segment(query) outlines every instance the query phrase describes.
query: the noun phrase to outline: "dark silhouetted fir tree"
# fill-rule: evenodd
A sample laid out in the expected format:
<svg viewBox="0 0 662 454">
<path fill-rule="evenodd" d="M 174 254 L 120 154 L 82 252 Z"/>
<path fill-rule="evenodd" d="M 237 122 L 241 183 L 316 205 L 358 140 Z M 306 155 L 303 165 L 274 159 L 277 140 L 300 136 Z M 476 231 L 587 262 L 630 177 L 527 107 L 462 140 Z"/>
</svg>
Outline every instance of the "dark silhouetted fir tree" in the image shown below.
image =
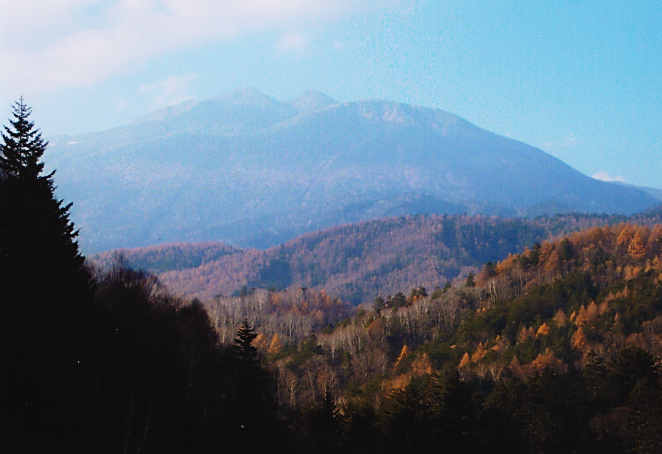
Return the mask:
<svg viewBox="0 0 662 454">
<path fill-rule="evenodd" d="M 235 369 L 232 373 L 233 383 L 233 393 L 227 396 L 226 405 L 234 410 L 231 419 L 228 423 L 228 428 L 233 432 L 233 437 L 222 448 L 228 450 L 246 451 L 258 453 L 265 452 L 278 452 L 282 443 L 281 438 L 283 431 L 278 422 L 274 383 L 273 379 L 262 366 L 256 346 L 251 345 L 257 336 L 254 329 L 246 319 L 238 329 L 234 342 Z"/>
<path fill-rule="evenodd" d="M 252 343 L 257 336 L 253 327 L 252 328 L 246 318 L 238 330 L 234 340 L 236 353 L 242 361 L 254 362 L 257 357 L 257 348 L 252 345 Z"/>
<path fill-rule="evenodd" d="M 340 446 L 342 431 L 340 411 L 338 408 L 331 388 L 327 386 L 320 402 L 311 410 L 307 416 L 308 433 L 312 446 L 311 451 L 322 453 L 333 453 L 338 452 Z"/>
<path fill-rule="evenodd" d="M 55 198 L 54 172 L 44 175 L 42 157 L 47 145 L 30 119 L 31 110 L 21 98 L 13 107 L 13 118 L 1 134 L 0 153 L 0 308 L 1 337 L 0 344 L 0 362 L 1 452 L 12 452 L 20 447 L 20 452 L 82 449 L 91 428 L 92 377 L 93 323 L 92 294 L 89 275 L 75 240 L 77 233 L 69 217 L 70 206 Z"/>
</svg>

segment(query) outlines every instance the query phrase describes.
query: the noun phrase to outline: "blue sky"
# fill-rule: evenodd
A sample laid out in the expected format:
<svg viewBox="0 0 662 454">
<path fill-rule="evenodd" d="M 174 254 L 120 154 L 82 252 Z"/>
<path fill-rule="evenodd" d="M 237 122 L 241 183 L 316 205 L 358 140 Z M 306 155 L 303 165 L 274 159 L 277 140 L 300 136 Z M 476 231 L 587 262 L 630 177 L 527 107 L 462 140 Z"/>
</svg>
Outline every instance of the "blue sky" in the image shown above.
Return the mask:
<svg viewBox="0 0 662 454">
<path fill-rule="evenodd" d="M 662 189 L 662 1 L 582 1 L 266 0 L 0 0 L 0 107 L 0 118 L 8 118 L 12 102 L 22 95 L 33 109 L 35 121 L 45 135 L 92 132 L 122 125 L 157 108 L 191 99 L 206 99 L 236 88 L 254 87 L 278 100 L 292 99 L 308 89 L 317 89 L 342 102 L 375 97 L 448 110 L 486 129 L 537 146 L 588 175 Z"/>
</svg>

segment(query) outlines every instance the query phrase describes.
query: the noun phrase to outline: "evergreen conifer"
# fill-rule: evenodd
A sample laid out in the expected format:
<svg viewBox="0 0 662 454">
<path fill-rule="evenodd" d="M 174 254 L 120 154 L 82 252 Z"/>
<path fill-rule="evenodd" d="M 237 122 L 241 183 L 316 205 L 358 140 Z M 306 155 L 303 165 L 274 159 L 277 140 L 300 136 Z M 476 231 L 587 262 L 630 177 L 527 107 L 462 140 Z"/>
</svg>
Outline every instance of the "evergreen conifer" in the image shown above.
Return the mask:
<svg viewBox="0 0 662 454">
<path fill-rule="evenodd" d="M 252 345 L 252 343 L 257 336 L 253 327 L 252 328 L 246 318 L 237 332 L 237 337 L 234 339 L 236 352 L 241 359 L 249 362 L 255 361 L 257 357 L 257 348 Z"/>
<path fill-rule="evenodd" d="M 73 449 L 73 444 L 84 439 L 81 435 L 89 432 L 87 424 L 93 419 L 81 408 L 90 409 L 91 369 L 92 295 L 89 275 L 75 240 L 77 233 L 69 217 L 70 206 L 55 198 L 54 172 L 44 175 L 42 157 L 47 145 L 30 119 L 31 110 L 21 98 L 13 107 L 13 118 L 1 134 L 0 153 L 0 296 L 0 363 L 1 451 L 41 449 Z"/>
<path fill-rule="evenodd" d="M 251 345 L 257 336 L 254 329 L 246 318 L 237 332 L 234 342 L 235 361 L 234 384 L 233 394 L 229 395 L 227 403 L 228 407 L 233 409 L 233 416 L 230 427 L 236 437 L 234 441 L 236 452 L 252 452 L 257 453 L 270 452 L 278 452 L 279 439 L 280 433 L 278 429 L 274 389 L 271 377 L 261 366 L 257 353 L 257 348 Z"/>
<path fill-rule="evenodd" d="M 321 401 L 310 411 L 307 418 L 309 435 L 313 448 L 314 452 L 327 453 L 333 453 L 338 452 L 341 440 L 341 434 L 342 430 L 340 418 L 340 411 L 337 406 L 331 389 L 327 386 L 324 391 Z"/>
</svg>

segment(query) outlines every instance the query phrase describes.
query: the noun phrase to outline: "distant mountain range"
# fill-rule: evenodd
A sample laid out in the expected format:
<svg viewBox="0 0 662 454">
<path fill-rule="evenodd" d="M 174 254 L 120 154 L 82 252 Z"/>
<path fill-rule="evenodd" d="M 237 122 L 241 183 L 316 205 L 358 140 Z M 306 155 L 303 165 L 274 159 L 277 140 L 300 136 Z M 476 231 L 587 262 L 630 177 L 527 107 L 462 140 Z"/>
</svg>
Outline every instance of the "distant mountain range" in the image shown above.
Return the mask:
<svg viewBox="0 0 662 454">
<path fill-rule="evenodd" d="M 651 226 L 662 223 L 662 207 L 631 218 L 620 215 L 560 215 L 530 219 L 506 219 L 493 216 L 403 216 L 338 226 L 302 235 L 282 245 L 265 250 L 241 249 L 216 242 L 196 243 L 180 243 L 121 250 L 127 265 L 156 274 L 169 290 L 188 299 L 196 297 L 210 304 L 218 294 L 228 296 L 253 288 L 280 289 L 304 287 L 329 294 L 354 304 L 372 301 L 378 294 L 384 297 L 423 286 L 430 290 L 438 286 L 443 287 L 447 281 L 466 277 L 471 270 L 475 272 L 488 261 L 500 261 L 539 242 L 585 228 L 630 222 Z M 93 263 L 102 268 L 110 266 L 115 258 L 115 250 L 89 257 Z"/>
<path fill-rule="evenodd" d="M 72 219 L 81 230 L 80 243 L 85 254 L 123 247 L 137 247 L 177 241 L 221 241 L 241 247 L 264 248 L 280 244 L 298 235 L 335 225 L 399 215 L 477 213 L 513 216 L 581 212 L 633 214 L 661 203 L 654 195 L 637 188 L 591 179 L 535 147 L 488 132 L 444 111 L 379 100 L 340 103 L 313 90 L 290 102 L 277 101 L 253 89 L 241 89 L 207 101 L 189 102 L 157 111 L 124 127 L 89 135 L 52 137 L 45 159 L 48 168 L 57 169 L 58 196 L 73 202 Z"/>
</svg>

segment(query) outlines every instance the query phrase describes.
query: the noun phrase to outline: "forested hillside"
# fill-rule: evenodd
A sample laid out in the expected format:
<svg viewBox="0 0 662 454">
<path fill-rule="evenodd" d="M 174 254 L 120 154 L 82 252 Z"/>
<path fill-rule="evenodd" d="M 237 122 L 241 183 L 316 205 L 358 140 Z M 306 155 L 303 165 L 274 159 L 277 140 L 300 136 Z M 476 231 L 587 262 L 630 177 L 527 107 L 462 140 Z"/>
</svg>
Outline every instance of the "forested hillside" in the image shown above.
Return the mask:
<svg viewBox="0 0 662 454">
<path fill-rule="evenodd" d="M 265 318 L 264 314 L 287 300 L 293 305 L 286 314 L 308 314 L 308 295 L 304 292 L 288 294 L 258 292 L 216 302 L 208 309 L 221 332 L 235 325 L 238 318 L 228 315 L 233 311 L 246 315 L 261 337 L 256 345 L 277 378 L 279 403 L 284 414 L 304 425 L 300 443 L 349 450 L 373 452 L 436 452 L 442 445 L 451 452 L 629 452 L 654 453 L 662 449 L 662 224 L 650 227 L 624 223 L 614 226 L 590 228 L 552 242 L 543 242 L 498 263 L 490 263 L 462 283 L 433 290 L 417 288 L 359 308 L 354 316 L 336 324 L 311 323 L 299 331 Z M 318 412 L 326 413 L 326 423 L 315 426 Z"/>
<path fill-rule="evenodd" d="M 444 286 L 446 282 L 476 271 L 486 262 L 504 260 L 509 254 L 520 252 L 538 242 L 592 226 L 613 225 L 628 220 L 649 226 L 662 221 L 659 208 L 634 217 L 597 215 L 561 215 L 533 219 L 517 218 L 509 219 L 492 216 L 406 216 L 335 227 L 304 235 L 282 245 L 265 251 L 236 249 L 219 243 L 182 243 L 119 251 L 130 266 L 157 274 L 160 280 L 172 292 L 189 298 L 196 297 L 209 301 L 218 295 L 237 295 L 243 288 L 284 289 L 289 287 L 321 290 L 354 304 L 369 301 L 379 295 L 385 297 L 407 288 Z M 92 256 L 92 261 L 102 267 L 110 264 L 117 251 Z"/>
</svg>

